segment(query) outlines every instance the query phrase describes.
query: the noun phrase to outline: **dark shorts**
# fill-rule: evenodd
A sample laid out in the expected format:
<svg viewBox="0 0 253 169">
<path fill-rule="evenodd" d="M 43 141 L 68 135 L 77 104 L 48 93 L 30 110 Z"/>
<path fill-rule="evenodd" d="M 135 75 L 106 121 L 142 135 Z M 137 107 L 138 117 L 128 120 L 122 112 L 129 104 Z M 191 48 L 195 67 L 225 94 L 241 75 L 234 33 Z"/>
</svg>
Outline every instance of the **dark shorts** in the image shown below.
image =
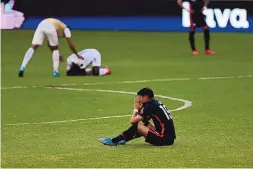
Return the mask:
<svg viewBox="0 0 253 169">
<path fill-rule="evenodd" d="M 158 132 L 150 130 L 149 131 L 145 141 L 148 143 L 149 143 L 156 146 L 172 145 L 174 144 L 174 137 L 172 140 L 169 135 L 160 135 Z"/>
<path fill-rule="evenodd" d="M 194 13 L 190 15 L 191 27 L 192 28 L 199 27 L 203 27 L 207 26 L 205 19 L 206 17 L 203 13 L 195 12 Z"/>
<path fill-rule="evenodd" d="M 67 76 L 85 76 L 86 74 L 86 73 L 85 69 L 81 69 L 79 66 L 74 63 L 72 63 L 72 65 L 70 69 L 70 71 L 69 69 L 66 73 Z"/>
</svg>

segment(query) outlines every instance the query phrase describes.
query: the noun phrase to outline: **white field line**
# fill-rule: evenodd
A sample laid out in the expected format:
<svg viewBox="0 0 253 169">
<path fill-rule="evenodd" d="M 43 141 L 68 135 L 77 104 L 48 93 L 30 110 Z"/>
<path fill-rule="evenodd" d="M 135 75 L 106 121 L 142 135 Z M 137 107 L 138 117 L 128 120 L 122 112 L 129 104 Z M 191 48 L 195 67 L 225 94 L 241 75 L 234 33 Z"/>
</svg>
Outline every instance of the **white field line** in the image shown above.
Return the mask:
<svg viewBox="0 0 253 169">
<path fill-rule="evenodd" d="M 64 84 L 54 85 L 36 86 L 32 86 L 33 88 L 38 87 L 42 87 L 49 86 L 47 87 L 71 86 L 92 86 L 99 85 L 116 84 L 133 84 L 138 83 L 155 82 L 160 82 L 177 81 L 181 81 L 198 80 L 219 80 L 234 79 L 249 78 L 253 78 L 253 75 L 244 75 L 240 76 L 232 76 L 214 77 L 208 77 L 190 78 L 178 78 L 160 79 L 154 79 L 144 80 L 128 81 L 110 82 L 91 83 L 75 84 Z M 4 87 L 2 86 L 1 90 L 6 89 L 15 89 L 28 88 L 28 86 L 20 86 Z"/>
<path fill-rule="evenodd" d="M 23 86 L 14 86 L 10 87 L 2 87 L 1 90 L 12 89 L 16 89 L 27 88 L 29 87 Z"/>
<path fill-rule="evenodd" d="M 115 118 L 119 118 L 128 117 L 132 115 L 120 115 L 118 116 L 110 116 L 100 117 L 90 118 L 80 119 L 70 120 L 52 121 L 47 122 L 29 123 L 25 123 L 7 124 L 2 125 L 4 126 L 11 126 L 30 125 L 35 125 L 46 124 L 65 123 L 81 121 L 94 120 L 106 119 Z M 127 94 L 136 95 L 136 92 L 119 91 L 111 90 L 93 89 L 81 89 L 73 88 L 55 87 L 46 87 L 44 88 L 53 89 L 63 90 L 76 91 L 89 91 L 109 93 Z M 179 101 L 184 103 L 184 105 L 180 107 L 173 110 L 170 110 L 171 112 L 176 111 L 182 110 L 192 106 L 192 102 L 187 100 L 176 98 L 160 95 L 156 95 L 156 97 L 172 100 Z"/>
<path fill-rule="evenodd" d="M 233 79 L 248 78 L 253 78 L 253 75 L 246 75 L 242 76 L 232 76 L 218 77 L 201 77 L 197 79 L 199 80 L 220 80 L 229 79 Z"/>
<path fill-rule="evenodd" d="M 91 118 L 81 119 L 69 120 L 53 121 L 44 122 L 32 123 L 23 123 L 9 124 L 5 124 L 2 126 L 14 126 L 29 125 L 35 125 L 48 124 L 63 123 L 75 122 L 80 121 L 95 120 L 106 119 L 115 118 L 119 118 L 128 117 L 132 115 L 121 115 L 119 116 L 111 116 L 99 117 Z"/>
</svg>

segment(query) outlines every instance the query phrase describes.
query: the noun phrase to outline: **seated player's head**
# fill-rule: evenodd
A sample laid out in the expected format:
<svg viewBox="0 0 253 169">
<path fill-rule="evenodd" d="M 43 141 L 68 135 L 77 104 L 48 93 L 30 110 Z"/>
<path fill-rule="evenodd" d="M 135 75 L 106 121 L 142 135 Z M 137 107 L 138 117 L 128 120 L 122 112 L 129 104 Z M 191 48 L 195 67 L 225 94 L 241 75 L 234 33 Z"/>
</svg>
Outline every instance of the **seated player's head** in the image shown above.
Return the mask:
<svg viewBox="0 0 253 169">
<path fill-rule="evenodd" d="M 154 91 L 153 93 L 152 89 L 148 88 L 145 88 L 141 89 L 141 90 L 137 92 L 137 94 L 139 97 L 139 99 L 141 103 L 145 103 L 150 101 L 154 99 Z"/>
</svg>

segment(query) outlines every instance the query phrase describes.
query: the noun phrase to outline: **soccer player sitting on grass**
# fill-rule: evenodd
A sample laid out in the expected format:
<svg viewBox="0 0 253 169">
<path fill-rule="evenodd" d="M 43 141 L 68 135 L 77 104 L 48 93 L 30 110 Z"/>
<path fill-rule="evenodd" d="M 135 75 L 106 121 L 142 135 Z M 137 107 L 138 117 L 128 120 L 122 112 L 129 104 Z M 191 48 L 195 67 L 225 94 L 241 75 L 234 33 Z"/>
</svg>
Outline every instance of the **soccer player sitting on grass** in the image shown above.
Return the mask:
<svg viewBox="0 0 253 169">
<path fill-rule="evenodd" d="M 83 58 L 81 59 L 79 59 L 76 54 L 73 54 L 67 58 L 67 76 L 83 76 L 87 75 L 100 76 L 109 75 L 111 74 L 111 70 L 106 66 L 103 68 L 101 68 L 101 55 L 99 51 L 95 49 L 85 49 L 79 52 L 78 51 L 78 55 Z M 92 68 L 87 68 L 87 67 L 90 63 L 92 66 Z"/>
<path fill-rule="evenodd" d="M 159 101 L 154 99 L 154 94 L 152 90 L 148 88 L 143 88 L 136 94 L 138 95 L 134 102 L 134 109 L 133 114 L 130 121 L 132 125 L 131 127 L 118 136 L 114 138 L 100 138 L 99 141 L 105 145 L 115 146 L 119 144 L 124 144 L 129 141 L 133 139 L 138 138 L 142 136 L 145 137 L 145 141 L 153 145 L 159 146 L 168 145 L 172 145 L 176 136 L 172 117 L 170 113 L 166 107 L 163 103 Z M 152 119 L 154 125 L 148 121 Z"/>
<path fill-rule="evenodd" d="M 71 39 L 71 33 L 69 28 L 65 24 L 58 20 L 53 18 L 49 18 L 40 22 L 34 34 L 31 47 L 28 49 L 25 55 L 21 66 L 19 72 L 19 77 L 23 77 L 25 69 L 28 63 L 31 59 L 35 51 L 43 42 L 45 37 L 47 37 L 48 41 L 48 46 L 52 52 L 53 66 L 53 76 L 56 77 L 60 76 L 58 71 L 59 65 L 59 60 L 63 58 L 60 58 L 60 54 L 58 48 L 58 37 L 66 37 L 67 42 L 69 46 L 73 53 L 75 53 L 79 59 L 82 59 L 77 53 L 76 49 Z"/>
</svg>

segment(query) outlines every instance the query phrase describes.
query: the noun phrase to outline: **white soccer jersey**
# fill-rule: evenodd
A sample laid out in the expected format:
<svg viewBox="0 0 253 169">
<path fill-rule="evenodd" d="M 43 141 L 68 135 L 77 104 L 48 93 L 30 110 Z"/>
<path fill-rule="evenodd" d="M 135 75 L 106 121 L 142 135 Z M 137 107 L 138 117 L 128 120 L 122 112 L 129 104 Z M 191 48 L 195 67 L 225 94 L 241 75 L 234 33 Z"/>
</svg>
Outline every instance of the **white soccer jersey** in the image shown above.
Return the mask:
<svg viewBox="0 0 253 169">
<path fill-rule="evenodd" d="M 101 55 L 99 51 L 95 49 L 85 49 L 77 53 L 84 58 L 83 60 L 78 58 L 77 57 L 75 54 L 73 54 L 67 58 L 67 70 L 69 70 L 71 68 L 72 62 L 80 66 L 81 69 L 83 69 L 87 67 L 90 63 L 92 66 L 93 67 L 97 66 L 100 67 L 101 65 Z"/>
</svg>

